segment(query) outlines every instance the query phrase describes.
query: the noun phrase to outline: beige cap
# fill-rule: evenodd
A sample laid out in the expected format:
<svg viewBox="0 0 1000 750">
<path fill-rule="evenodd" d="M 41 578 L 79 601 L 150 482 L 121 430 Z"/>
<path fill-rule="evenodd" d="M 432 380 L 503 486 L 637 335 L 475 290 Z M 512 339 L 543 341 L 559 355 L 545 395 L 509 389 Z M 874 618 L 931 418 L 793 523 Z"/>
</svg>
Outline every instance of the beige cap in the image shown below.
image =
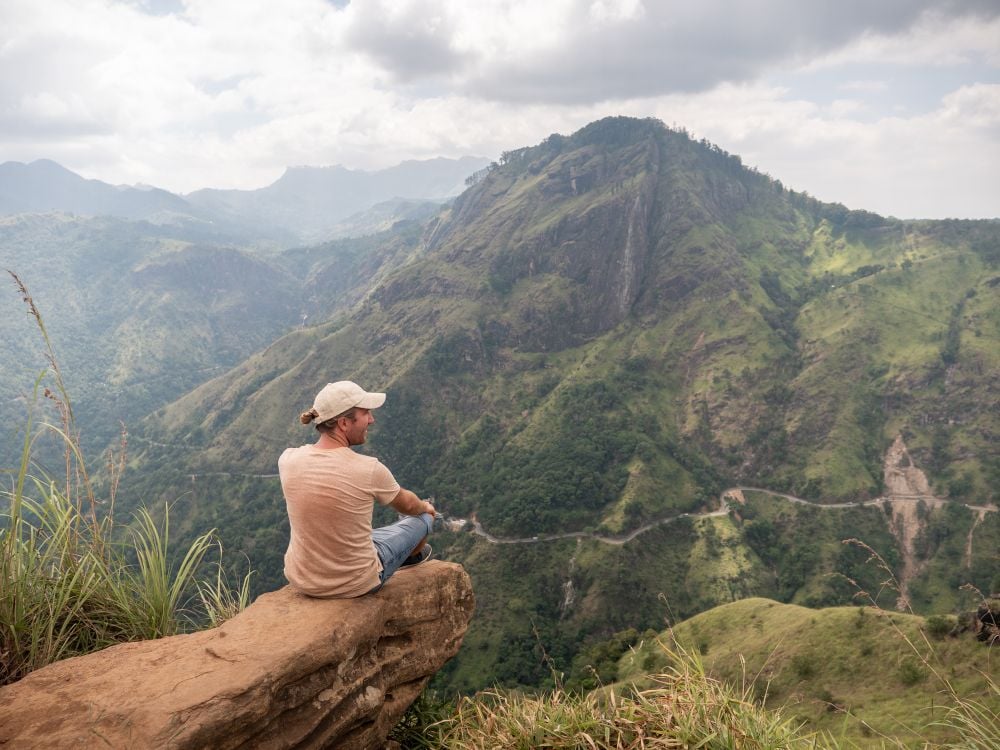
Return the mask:
<svg viewBox="0 0 1000 750">
<path fill-rule="evenodd" d="M 334 383 L 328 383 L 316 396 L 313 406 L 316 421 L 320 423 L 337 416 L 354 407 L 358 407 L 366 409 L 374 409 L 382 406 L 386 398 L 386 393 L 369 393 L 352 381 L 339 381 Z"/>
</svg>

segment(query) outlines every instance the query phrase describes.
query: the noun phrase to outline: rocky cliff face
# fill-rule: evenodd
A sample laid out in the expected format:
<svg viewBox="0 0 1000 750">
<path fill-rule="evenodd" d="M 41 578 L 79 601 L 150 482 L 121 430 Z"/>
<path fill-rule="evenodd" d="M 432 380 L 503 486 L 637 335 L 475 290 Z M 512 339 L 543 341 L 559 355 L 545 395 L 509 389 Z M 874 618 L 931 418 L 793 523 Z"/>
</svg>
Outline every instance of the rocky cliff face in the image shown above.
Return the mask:
<svg viewBox="0 0 1000 750">
<path fill-rule="evenodd" d="M 124 644 L 47 667 L 0 691 L 0 746 L 210 748 L 377 748 L 429 678 L 458 650 L 474 607 L 471 583 L 461 566 L 435 561 L 399 572 L 380 593 L 352 600 L 317 600 L 298 595 L 288 588 L 262 596 L 242 614 L 215 629 L 153 641 Z"/>
</svg>

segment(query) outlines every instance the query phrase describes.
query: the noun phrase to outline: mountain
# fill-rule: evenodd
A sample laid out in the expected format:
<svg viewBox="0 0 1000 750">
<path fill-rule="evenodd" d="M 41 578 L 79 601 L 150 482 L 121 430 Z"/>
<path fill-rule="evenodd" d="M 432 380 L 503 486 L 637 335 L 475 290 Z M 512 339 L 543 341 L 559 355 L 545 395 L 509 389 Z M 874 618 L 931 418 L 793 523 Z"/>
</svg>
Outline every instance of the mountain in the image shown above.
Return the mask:
<svg viewBox="0 0 1000 750">
<path fill-rule="evenodd" d="M 994 222 L 904 222 L 817 201 L 741 164 L 739 158 L 652 120 L 611 118 L 506 154 L 435 218 L 368 241 L 392 263 L 355 277 L 354 307 L 292 332 L 134 426 L 134 468 L 121 487 L 131 502 L 173 501 L 185 528 L 218 527 L 230 551 L 244 551 L 259 571 L 258 588 L 277 587 L 288 530 L 274 466 L 282 448 L 313 439 L 296 419 L 322 383 L 345 377 L 389 393 L 368 448 L 387 462 L 403 485 L 435 499 L 456 530 L 439 533 L 434 550 L 467 566 L 476 587 L 478 612 L 460 656 L 441 678 L 450 689 L 539 684 L 549 674 L 538 648 L 563 665 L 591 641 L 625 628 L 658 626 L 667 611 L 685 617 L 732 600 L 758 595 L 813 606 L 849 603 L 853 592 L 834 570 L 876 590 L 883 574 L 843 539 L 858 537 L 875 548 L 904 585 L 899 597 L 923 613 L 950 609 L 965 581 L 987 590 L 1000 572 L 997 435 L 999 348 L 1000 223 Z M 310 249 L 285 256 L 300 269 L 313 268 Z"/>
<path fill-rule="evenodd" d="M 344 231 L 338 224 L 352 215 L 393 199 L 417 199 L 441 201 L 461 193 L 466 178 L 486 165 L 489 160 L 472 157 L 463 157 L 458 159 L 440 158 L 422 161 L 407 161 L 390 168 L 369 172 L 341 167 L 291 167 L 272 185 L 256 190 L 200 190 L 185 196 L 192 205 L 233 222 L 251 226 L 278 226 L 294 233 L 300 242 L 307 244 L 324 241 Z"/>
<path fill-rule="evenodd" d="M 15 162 L 0 163 L 0 216 L 22 213 L 40 213 L 56 211 L 86 215 L 107 215 L 133 219 L 149 218 L 158 214 L 172 212 L 184 214 L 192 212 L 191 206 L 181 197 L 160 189 L 113 186 L 98 180 L 85 179 L 52 161 L 43 159 L 26 164 Z"/>
<path fill-rule="evenodd" d="M 441 210 L 441 203 L 429 200 L 396 198 L 381 202 L 341 220 L 332 230 L 331 238 L 360 237 L 390 230 L 400 221 L 415 222 L 422 222 L 430 219 Z"/>
<path fill-rule="evenodd" d="M 240 362 L 300 321 L 299 282 L 289 273 L 247 251 L 184 240 L 158 226 L 108 217 L 88 218 L 55 214 L 37 215 L 25 214 L 0 220 L 0 245 L 3 249 L 3 267 L 18 274 L 40 312 L 69 390 L 86 444 L 97 451 L 120 432 L 120 420 L 128 424 Z M 0 413 L 11 437 L 23 426 L 32 383 L 47 364 L 42 336 L 8 278 L 8 288 L 0 298 L 4 332 L 0 353 L 6 364 L 0 377 Z M 0 444 L 4 466 L 20 451 L 18 438 Z"/>
</svg>

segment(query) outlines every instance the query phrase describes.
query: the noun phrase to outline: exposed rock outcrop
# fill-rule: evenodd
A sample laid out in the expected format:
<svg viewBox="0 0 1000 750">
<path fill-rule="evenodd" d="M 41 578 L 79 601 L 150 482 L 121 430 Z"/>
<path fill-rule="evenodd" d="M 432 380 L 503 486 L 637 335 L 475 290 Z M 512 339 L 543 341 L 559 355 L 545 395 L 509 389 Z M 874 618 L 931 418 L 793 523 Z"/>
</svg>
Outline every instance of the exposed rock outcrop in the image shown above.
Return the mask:
<svg viewBox="0 0 1000 750">
<path fill-rule="evenodd" d="M 991 645 L 1000 645 L 1000 597 L 991 597 L 980 604 L 975 614 L 975 634 L 978 639 Z"/>
<path fill-rule="evenodd" d="M 399 572 L 379 593 L 351 600 L 313 600 L 286 589 L 263 595 L 239 616 L 212 630 L 153 641 L 122 644 L 94 654 L 55 663 L 0 691 L 0 747 L 23 747 L 290 748 L 334 747 L 343 749 L 380 747 L 388 733 L 428 680 L 459 648 L 474 607 L 471 581 L 459 565 L 433 561 Z"/>
</svg>

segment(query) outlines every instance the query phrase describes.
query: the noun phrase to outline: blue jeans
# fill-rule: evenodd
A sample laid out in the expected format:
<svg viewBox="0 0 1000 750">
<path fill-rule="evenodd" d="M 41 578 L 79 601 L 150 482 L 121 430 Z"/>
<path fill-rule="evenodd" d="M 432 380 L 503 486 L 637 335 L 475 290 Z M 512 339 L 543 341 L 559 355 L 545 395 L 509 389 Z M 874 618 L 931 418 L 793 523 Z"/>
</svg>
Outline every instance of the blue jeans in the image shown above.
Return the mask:
<svg viewBox="0 0 1000 750">
<path fill-rule="evenodd" d="M 419 516 L 407 516 L 388 526 L 372 529 L 372 539 L 383 568 L 380 577 L 380 584 L 371 591 L 377 591 L 397 570 L 414 549 L 432 531 L 433 517 L 425 512 Z"/>
</svg>

